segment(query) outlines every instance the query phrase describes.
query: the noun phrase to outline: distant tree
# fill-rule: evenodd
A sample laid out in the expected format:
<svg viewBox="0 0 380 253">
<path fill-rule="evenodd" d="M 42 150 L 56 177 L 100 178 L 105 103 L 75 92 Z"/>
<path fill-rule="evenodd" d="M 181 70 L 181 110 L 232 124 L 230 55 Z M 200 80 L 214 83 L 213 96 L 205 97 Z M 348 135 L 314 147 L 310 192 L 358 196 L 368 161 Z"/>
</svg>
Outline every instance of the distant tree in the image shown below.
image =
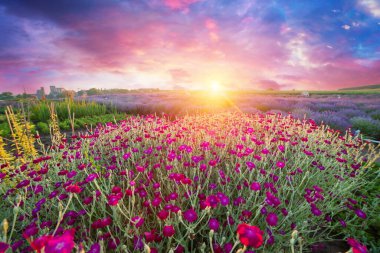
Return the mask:
<svg viewBox="0 0 380 253">
<path fill-rule="evenodd" d="M 87 93 L 89 95 L 96 95 L 100 94 L 100 91 L 99 90 L 95 88 L 92 88 L 88 90 Z"/>
<path fill-rule="evenodd" d="M 20 94 L 16 95 L 16 97 L 14 98 L 19 99 L 24 99 L 35 98 L 35 95 L 31 94 L 23 93 L 24 94 Z"/>
<path fill-rule="evenodd" d="M 14 97 L 12 93 L 13 92 L 4 92 L 0 94 L 0 100 L 9 100 L 14 99 Z"/>
</svg>

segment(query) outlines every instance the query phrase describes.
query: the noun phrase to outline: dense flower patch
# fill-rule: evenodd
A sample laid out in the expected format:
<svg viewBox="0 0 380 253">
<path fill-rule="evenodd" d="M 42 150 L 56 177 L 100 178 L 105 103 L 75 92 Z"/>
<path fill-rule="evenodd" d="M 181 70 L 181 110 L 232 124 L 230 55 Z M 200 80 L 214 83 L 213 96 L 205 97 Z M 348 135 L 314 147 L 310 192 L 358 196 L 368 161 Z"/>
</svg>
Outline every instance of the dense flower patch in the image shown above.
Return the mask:
<svg viewBox="0 0 380 253">
<path fill-rule="evenodd" d="M 272 114 L 254 114 L 227 113 L 184 117 L 174 120 L 154 116 L 132 117 L 117 124 L 109 123 L 96 129 L 93 133 L 74 136 L 69 140 L 65 140 L 44 156 L 36 158 L 31 162 L 14 166 L 2 165 L 0 176 L 1 220 L 7 219 L 4 240 L 0 244 L 0 252 L 11 250 L 46 252 L 69 252 L 76 250 L 90 252 L 112 251 L 189 252 L 236 252 L 236 250 L 278 252 L 282 249 L 307 249 L 314 243 L 333 239 L 337 236 L 350 238 L 348 242 L 355 252 L 367 252 L 366 248 L 360 241 L 357 231 L 366 228 L 368 217 L 372 215 L 371 206 L 361 192 L 363 185 L 370 183 L 363 178 L 368 173 L 368 167 L 377 154 L 373 149 L 350 135 L 340 136 L 335 131 L 317 126 L 312 120 L 303 121 Z"/>
</svg>

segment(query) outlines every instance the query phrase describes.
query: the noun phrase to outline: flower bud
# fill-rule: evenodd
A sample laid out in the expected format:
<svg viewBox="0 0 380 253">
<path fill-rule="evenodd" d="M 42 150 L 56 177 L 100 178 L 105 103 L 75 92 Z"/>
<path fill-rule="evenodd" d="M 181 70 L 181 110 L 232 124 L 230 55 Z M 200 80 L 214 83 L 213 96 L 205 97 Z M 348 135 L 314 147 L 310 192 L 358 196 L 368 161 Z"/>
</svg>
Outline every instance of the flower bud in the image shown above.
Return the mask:
<svg viewBox="0 0 380 253">
<path fill-rule="evenodd" d="M 292 239 L 297 239 L 298 237 L 298 231 L 296 230 L 294 230 L 291 235 Z"/>
<path fill-rule="evenodd" d="M 150 247 L 146 244 L 144 244 L 144 252 L 146 253 L 150 253 L 151 251 Z"/>
<path fill-rule="evenodd" d="M 5 220 L 4 218 L 3 223 L 3 227 L 4 233 L 6 236 L 9 226 L 9 224 L 6 218 Z"/>
</svg>

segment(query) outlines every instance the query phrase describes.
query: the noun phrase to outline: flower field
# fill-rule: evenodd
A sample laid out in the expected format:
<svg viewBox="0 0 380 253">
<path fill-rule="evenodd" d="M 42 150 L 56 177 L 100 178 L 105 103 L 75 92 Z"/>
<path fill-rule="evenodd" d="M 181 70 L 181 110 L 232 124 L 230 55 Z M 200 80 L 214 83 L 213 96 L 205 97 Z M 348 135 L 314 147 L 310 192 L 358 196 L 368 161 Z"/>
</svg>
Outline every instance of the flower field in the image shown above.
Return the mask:
<svg viewBox="0 0 380 253">
<path fill-rule="evenodd" d="M 19 159 L 1 165 L 0 180 L 0 220 L 2 224 L 0 235 L 0 252 L 129 252 L 319 252 L 321 243 L 339 239 L 345 239 L 353 252 L 367 252 L 370 247 L 375 250 L 376 243 L 368 240 L 363 233 L 379 213 L 379 202 L 378 187 L 379 175 L 373 164 L 380 155 L 376 147 L 348 134 L 342 135 L 336 131 L 317 124 L 312 120 L 301 120 L 279 114 L 218 113 L 179 117 L 171 120 L 164 116 L 133 116 L 119 122 L 100 125 L 91 133 L 74 135 L 51 147 L 49 151 L 32 159 Z"/>
</svg>

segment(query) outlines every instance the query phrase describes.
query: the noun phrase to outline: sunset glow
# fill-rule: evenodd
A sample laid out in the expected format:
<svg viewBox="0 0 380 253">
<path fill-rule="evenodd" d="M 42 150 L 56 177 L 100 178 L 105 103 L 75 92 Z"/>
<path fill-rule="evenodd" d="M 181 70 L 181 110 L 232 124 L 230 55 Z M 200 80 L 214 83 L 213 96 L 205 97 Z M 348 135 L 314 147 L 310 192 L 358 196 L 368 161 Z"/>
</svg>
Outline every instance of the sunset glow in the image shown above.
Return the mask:
<svg viewBox="0 0 380 253">
<path fill-rule="evenodd" d="M 149 88 L 172 89 L 204 89 L 213 79 L 221 81 L 226 89 L 287 90 L 295 89 L 320 90 L 330 90 L 347 87 L 380 83 L 380 4 L 375 0 L 294 1 L 282 0 L 277 1 L 243 0 L 230 1 L 210 0 L 180 0 L 96 1 L 85 0 L 81 1 L 42 1 L 5 0 L 0 2 L 0 33 L 4 35 L 0 43 L 0 91 L 33 92 L 40 87 L 54 85 L 75 90 L 92 88 L 123 88 L 128 89 Z"/>
</svg>

